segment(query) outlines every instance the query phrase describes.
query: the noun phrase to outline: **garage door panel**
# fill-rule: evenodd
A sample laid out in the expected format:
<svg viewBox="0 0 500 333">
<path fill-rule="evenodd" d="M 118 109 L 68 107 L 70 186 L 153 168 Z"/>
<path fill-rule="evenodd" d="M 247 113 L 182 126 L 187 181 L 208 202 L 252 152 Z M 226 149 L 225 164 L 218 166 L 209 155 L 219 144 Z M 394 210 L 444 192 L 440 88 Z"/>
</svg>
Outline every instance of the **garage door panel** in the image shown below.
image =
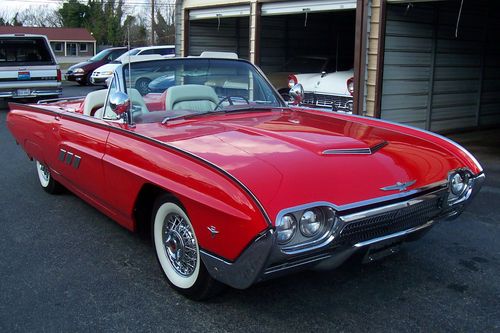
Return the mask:
<svg viewBox="0 0 500 333">
<path fill-rule="evenodd" d="M 404 51 L 427 52 L 431 52 L 432 48 L 432 40 L 428 39 L 421 38 L 417 38 L 398 36 L 386 36 L 386 51 Z"/>
<path fill-rule="evenodd" d="M 439 67 L 435 69 L 435 80 L 455 80 L 459 81 L 464 80 L 475 80 L 473 79 L 479 80 L 481 72 L 479 68 L 474 68 L 452 67 Z"/>
<path fill-rule="evenodd" d="M 496 125 L 500 124 L 500 114 L 495 114 L 497 115 L 489 115 L 481 116 L 479 124 L 481 126 L 489 126 Z"/>
<path fill-rule="evenodd" d="M 478 41 L 478 36 L 482 36 L 484 32 L 484 27 L 476 27 L 467 29 L 463 26 L 459 24 L 458 36 L 457 40 L 464 41 Z M 456 25 L 456 20 L 453 25 L 439 26 L 437 33 L 437 37 L 443 39 L 451 39 L 451 38 L 455 39 Z"/>
<path fill-rule="evenodd" d="M 485 79 L 498 79 L 500 76 L 500 67 L 495 67 L 487 66 L 489 67 L 485 67 L 484 76 Z"/>
<path fill-rule="evenodd" d="M 430 68 L 428 67 L 417 66 L 413 67 L 405 67 L 390 65 L 386 65 L 388 66 L 384 66 L 384 78 L 396 79 L 411 80 L 428 80 L 430 73 Z"/>
<path fill-rule="evenodd" d="M 406 4 L 404 5 L 395 5 L 391 6 L 387 12 L 387 20 L 392 22 L 395 21 L 428 23 L 430 24 L 434 22 L 433 13 L 433 6 L 424 5 L 414 6 L 408 11 Z"/>
<path fill-rule="evenodd" d="M 396 80 L 384 80 L 383 83 L 384 87 L 386 88 L 385 93 L 386 96 L 390 95 L 409 94 L 427 94 L 429 89 L 430 81 L 418 81 Z"/>
<path fill-rule="evenodd" d="M 478 92 L 468 92 L 466 93 L 444 94 L 433 94 L 433 101 L 432 105 L 433 113 L 434 115 L 434 108 L 453 106 L 462 106 L 466 105 L 471 106 L 477 106 Z"/>
<path fill-rule="evenodd" d="M 319 12 L 340 10 L 355 9 L 357 0 L 315 0 L 311 1 L 292 1 L 269 3 L 264 3 L 261 8 L 262 16 L 279 15 L 287 15 L 308 12 L 312 13 Z"/>
<path fill-rule="evenodd" d="M 425 108 L 427 105 L 427 94 L 423 95 L 384 95 L 382 102 L 382 108 L 385 110 L 406 109 L 410 108 L 415 109 Z"/>
<path fill-rule="evenodd" d="M 431 62 L 431 54 L 427 52 L 416 52 L 412 54 L 412 57 L 408 57 L 407 52 L 402 52 L 392 51 L 390 52 L 386 52 L 384 59 L 385 64 L 390 65 L 409 65 L 413 66 L 418 65 L 425 65 L 429 66 Z"/>
<path fill-rule="evenodd" d="M 478 84 L 477 80 L 460 80 L 459 84 L 454 80 L 445 80 L 443 81 L 434 81 L 434 93 L 438 94 L 441 93 L 458 93 L 474 91 L 478 91 Z"/>
<path fill-rule="evenodd" d="M 446 107 L 434 107 L 433 110 L 431 120 L 446 120 L 460 118 L 470 118 L 475 117 L 475 111 L 476 113 L 475 107 L 471 107 L 466 105 L 458 105 L 460 106 Z"/>
<path fill-rule="evenodd" d="M 485 104 L 500 104 L 500 94 L 497 92 L 499 91 L 492 91 L 484 92 L 483 90 L 482 97 L 482 103 Z"/>
<path fill-rule="evenodd" d="M 461 54 L 443 53 L 439 54 L 439 52 L 436 57 L 436 66 L 444 66 L 448 67 L 452 66 L 457 67 L 457 66 L 464 67 L 479 67 L 481 63 L 481 58 L 480 54 Z"/>
<path fill-rule="evenodd" d="M 431 38 L 433 33 L 433 24 L 425 24 L 414 22 L 416 23 L 408 22 L 402 22 L 396 21 L 387 26 L 386 33 L 394 36 L 399 36 L 397 35 L 416 37 L 424 37 Z"/>
<path fill-rule="evenodd" d="M 190 22 L 189 55 L 199 55 L 204 51 L 212 51 L 233 52 L 237 53 L 239 57 L 247 59 L 249 54 L 249 31 L 248 18 L 227 18 L 219 20 L 197 20 Z"/>
<path fill-rule="evenodd" d="M 444 39 L 438 38 L 436 48 L 437 52 L 443 53 L 447 52 L 454 53 L 458 52 L 464 54 L 471 53 L 475 54 L 479 53 L 483 46 L 483 42 L 477 40 L 473 41 L 469 41 L 450 39 Z"/>
<path fill-rule="evenodd" d="M 411 109 L 397 110 L 384 110 L 384 119 L 395 122 L 402 123 L 420 128 L 424 128 L 426 119 L 426 109 L 424 108 L 419 109 L 415 108 Z"/>
<path fill-rule="evenodd" d="M 490 92 L 498 92 L 499 97 L 500 99 L 500 80 L 496 79 L 485 79 L 483 82 L 483 84 L 482 89 L 483 93 Z"/>
<path fill-rule="evenodd" d="M 455 118 L 443 120 L 436 120 L 432 122 L 430 130 L 437 132 L 448 131 L 453 130 L 459 128 L 471 128 L 476 126 L 476 117 L 460 118 Z"/>
</svg>

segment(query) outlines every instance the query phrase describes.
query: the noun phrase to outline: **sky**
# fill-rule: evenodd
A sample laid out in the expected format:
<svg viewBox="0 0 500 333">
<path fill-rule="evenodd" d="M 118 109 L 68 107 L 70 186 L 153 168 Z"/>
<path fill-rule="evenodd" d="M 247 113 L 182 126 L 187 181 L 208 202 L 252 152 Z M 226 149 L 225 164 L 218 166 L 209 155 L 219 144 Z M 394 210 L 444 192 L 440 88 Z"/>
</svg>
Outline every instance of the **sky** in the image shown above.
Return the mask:
<svg viewBox="0 0 500 333">
<path fill-rule="evenodd" d="M 0 17 L 8 17 L 11 19 L 16 13 L 24 10 L 30 7 L 38 7 L 43 6 L 43 8 L 54 10 L 60 7 L 64 1 L 60 0 L 0 0 L 1 4 L 0 9 Z M 128 14 L 141 12 L 150 7 L 150 0 L 124 0 L 125 5 L 123 7 L 124 12 Z M 175 0 L 156 0 L 156 2 L 159 7 L 172 6 Z M 87 3 L 87 0 L 81 0 L 82 3 Z"/>
</svg>

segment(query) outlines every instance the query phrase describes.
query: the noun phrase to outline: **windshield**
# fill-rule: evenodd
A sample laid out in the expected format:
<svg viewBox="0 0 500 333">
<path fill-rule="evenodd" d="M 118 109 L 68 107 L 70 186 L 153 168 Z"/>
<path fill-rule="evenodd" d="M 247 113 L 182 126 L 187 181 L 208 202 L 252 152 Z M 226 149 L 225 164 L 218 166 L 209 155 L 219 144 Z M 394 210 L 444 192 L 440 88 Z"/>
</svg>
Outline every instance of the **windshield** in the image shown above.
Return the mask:
<svg viewBox="0 0 500 333">
<path fill-rule="evenodd" d="M 16 38 L 0 38 L 0 66 L 19 66 L 42 65 L 51 65 L 55 64 L 48 46 L 43 38 L 30 37 L 28 38 L 18 37 Z"/>
<path fill-rule="evenodd" d="M 99 61 L 105 58 L 110 52 L 109 48 L 100 52 L 91 58 L 90 57 L 90 61 Z"/>
<path fill-rule="evenodd" d="M 130 64 L 126 64 L 122 67 L 126 85 L 126 91 L 131 102 L 133 119 L 138 122 L 145 121 L 162 121 L 166 119 L 194 116 L 215 112 L 227 112 L 257 110 L 270 110 L 275 107 L 284 107 L 284 103 L 265 79 L 252 65 L 246 62 L 234 60 L 192 58 L 194 59 L 171 59 L 137 62 Z"/>
<path fill-rule="evenodd" d="M 139 53 L 140 51 L 140 49 L 133 49 L 126 52 L 113 61 L 111 62 L 114 63 L 121 63 L 121 61 L 127 58 L 127 57 L 135 55 Z"/>
<path fill-rule="evenodd" d="M 325 68 L 328 59 L 324 58 L 301 57 L 297 57 L 292 59 L 284 65 L 283 71 L 287 72 L 300 73 L 321 73 Z"/>
</svg>

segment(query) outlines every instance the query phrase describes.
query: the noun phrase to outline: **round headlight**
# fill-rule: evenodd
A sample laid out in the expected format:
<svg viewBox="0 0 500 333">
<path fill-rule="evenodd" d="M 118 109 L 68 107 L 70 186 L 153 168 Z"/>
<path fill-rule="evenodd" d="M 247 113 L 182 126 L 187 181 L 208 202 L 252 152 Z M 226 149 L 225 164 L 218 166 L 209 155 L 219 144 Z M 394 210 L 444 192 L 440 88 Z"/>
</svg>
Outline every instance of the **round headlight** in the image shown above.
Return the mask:
<svg viewBox="0 0 500 333">
<path fill-rule="evenodd" d="M 290 214 L 287 214 L 282 217 L 278 222 L 276 226 L 277 232 L 277 239 L 278 243 L 282 244 L 286 243 L 291 240 L 294 235 L 296 230 L 297 224 L 296 220 L 294 216 Z"/>
<path fill-rule="evenodd" d="M 450 187 L 452 194 L 456 195 L 457 196 L 461 195 L 464 191 L 467 185 L 467 181 L 465 177 L 459 173 L 458 172 L 454 174 L 453 174 L 450 180 Z"/>
<path fill-rule="evenodd" d="M 304 212 L 300 220 L 300 230 L 303 235 L 307 237 L 312 237 L 316 235 L 320 230 L 324 221 L 323 215 L 320 209 L 314 208 L 316 209 L 309 209 Z"/>
</svg>

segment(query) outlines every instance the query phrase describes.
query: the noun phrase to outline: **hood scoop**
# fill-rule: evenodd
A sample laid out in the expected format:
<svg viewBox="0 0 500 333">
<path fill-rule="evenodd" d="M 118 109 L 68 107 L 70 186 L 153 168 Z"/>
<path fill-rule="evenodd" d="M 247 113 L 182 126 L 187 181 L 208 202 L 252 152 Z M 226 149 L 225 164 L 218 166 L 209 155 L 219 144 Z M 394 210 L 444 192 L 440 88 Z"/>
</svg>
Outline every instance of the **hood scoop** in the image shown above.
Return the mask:
<svg viewBox="0 0 500 333">
<path fill-rule="evenodd" d="M 351 148 L 331 149 L 323 150 L 322 155 L 369 155 L 373 154 L 387 145 L 388 145 L 388 141 L 382 141 L 370 147 L 366 148 Z"/>
</svg>

